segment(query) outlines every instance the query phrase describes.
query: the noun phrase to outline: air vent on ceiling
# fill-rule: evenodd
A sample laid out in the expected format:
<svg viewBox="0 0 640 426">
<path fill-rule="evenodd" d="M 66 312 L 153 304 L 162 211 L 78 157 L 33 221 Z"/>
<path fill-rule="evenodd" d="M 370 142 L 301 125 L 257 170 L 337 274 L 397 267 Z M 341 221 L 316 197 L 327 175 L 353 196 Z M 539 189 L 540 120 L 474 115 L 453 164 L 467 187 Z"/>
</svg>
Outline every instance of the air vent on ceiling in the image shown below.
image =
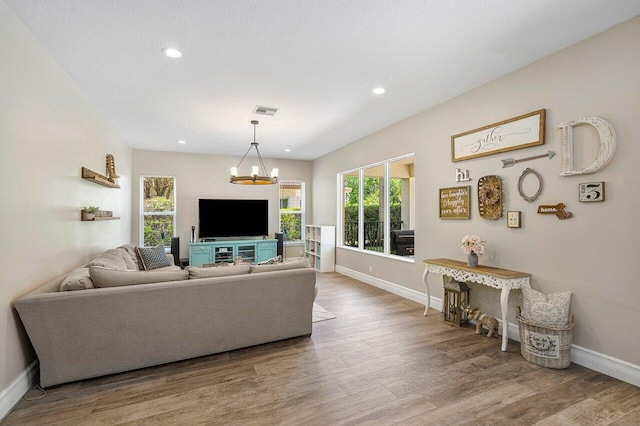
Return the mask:
<svg viewBox="0 0 640 426">
<path fill-rule="evenodd" d="M 267 107 L 261 106 L 256 106 L 255 111 L 254 109 L 254 114 L 266 115 L 270 116 L 274 116 L 275 114 L 278 110 L 278 108 Z"/>
</svg>

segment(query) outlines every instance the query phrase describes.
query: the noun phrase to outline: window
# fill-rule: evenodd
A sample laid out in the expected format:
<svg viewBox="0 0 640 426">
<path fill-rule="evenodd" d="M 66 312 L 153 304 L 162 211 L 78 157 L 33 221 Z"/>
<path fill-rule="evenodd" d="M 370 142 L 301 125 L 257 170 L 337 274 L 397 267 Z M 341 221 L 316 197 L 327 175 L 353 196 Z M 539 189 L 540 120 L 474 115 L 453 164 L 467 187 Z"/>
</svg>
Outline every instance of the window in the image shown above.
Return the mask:
<svg viewBox="0 0 640 426">
<path fill-rule="evenodd" d="M 174 235 L 176 216 L 176 200 L 175 177 L 151 176 L 141 176 L 141 222 L 140 245 L 145 246 L 154 246 L 162 243 L 166 247 L 170 247 L 171 239 Z"/>
<path fill-rule="evenodd" d="M 338 210 L 342 216 L 338 222 L 341 228 L 338 234 L 341 239 L 339 243 L 343 246 L 384 254 L 412 258 L 414 253 L 414 235 L 415 211 L 414 156 L 411 154 L 339 174 L 340 186 L 344 192 Z"/>
<path fill-rule="evenodd" d="M 280 230 L 284 235 L 284 240 L 291 242 L 302 242 L 302 238 L 305 221 L 304 182 L 300 181 L 280 181 L 280 221 Z"/>
</svg>

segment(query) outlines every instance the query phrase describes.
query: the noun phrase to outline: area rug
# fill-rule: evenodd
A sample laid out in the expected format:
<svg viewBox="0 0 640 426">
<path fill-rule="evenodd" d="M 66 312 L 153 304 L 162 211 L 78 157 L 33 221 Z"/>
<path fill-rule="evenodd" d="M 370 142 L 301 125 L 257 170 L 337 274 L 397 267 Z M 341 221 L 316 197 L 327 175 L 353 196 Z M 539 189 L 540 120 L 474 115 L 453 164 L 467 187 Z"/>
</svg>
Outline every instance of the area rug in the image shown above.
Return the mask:
<svg viewBox="0 0 640 426">
<path fill-rule="evenodd" d="M 313 305 L 312 322 L 319 322 L 336 318 L 336 316 L 319 305 L 315 303 Z"/>
</svg>

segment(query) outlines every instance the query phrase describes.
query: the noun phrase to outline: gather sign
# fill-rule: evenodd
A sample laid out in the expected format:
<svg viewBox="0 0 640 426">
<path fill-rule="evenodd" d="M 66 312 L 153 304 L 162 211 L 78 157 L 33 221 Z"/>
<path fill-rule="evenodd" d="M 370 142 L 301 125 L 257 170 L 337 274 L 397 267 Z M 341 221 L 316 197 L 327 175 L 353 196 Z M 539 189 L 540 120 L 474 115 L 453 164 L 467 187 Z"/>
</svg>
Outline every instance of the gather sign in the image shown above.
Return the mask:
<svg viewBox="0 0 640 426">
<path fill-rule="evenodd" d="M 442 219 L 470 219 L 470 186 L 462 186 L 460 187 L 443 188 L 439 189 L 439 203 L 440 209 L 439 217 Z"/>
</svg>

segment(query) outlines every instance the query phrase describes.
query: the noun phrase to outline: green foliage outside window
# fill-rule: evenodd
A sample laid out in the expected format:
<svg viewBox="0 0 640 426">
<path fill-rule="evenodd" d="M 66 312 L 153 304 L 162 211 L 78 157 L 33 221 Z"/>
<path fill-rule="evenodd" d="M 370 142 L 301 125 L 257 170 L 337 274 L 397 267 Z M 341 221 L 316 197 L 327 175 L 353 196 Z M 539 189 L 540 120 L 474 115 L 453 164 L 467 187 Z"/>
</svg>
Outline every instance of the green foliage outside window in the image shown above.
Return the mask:
<svg viewBox="0 0 640 426">
<path fill-rule="evenodd" d="M 143 244 L 146 246 L 154 246 L 162 243 L 166 246 L 170 246 L 174 231 L 175 193 L 174 194 L 175 183 L 174 178 L 170 177 L 145 177 L 143 180 L 143 209 L 144 213 L 154 212 L 155 213 L 165 212 L 168 214 L 156 215 L 144 214 L 143 233 Z"/>
<path fill-rule="evenodd" d="M 282 213 L 283 211 L 290 210 L 301 210 L 299 209 L 282 209 L 280 216 L 280 230 L 284 233 L 286 241 L 298 241 L 302 239 L 302 218 L 300 214 L 290 213 Z"/>
</svg>

